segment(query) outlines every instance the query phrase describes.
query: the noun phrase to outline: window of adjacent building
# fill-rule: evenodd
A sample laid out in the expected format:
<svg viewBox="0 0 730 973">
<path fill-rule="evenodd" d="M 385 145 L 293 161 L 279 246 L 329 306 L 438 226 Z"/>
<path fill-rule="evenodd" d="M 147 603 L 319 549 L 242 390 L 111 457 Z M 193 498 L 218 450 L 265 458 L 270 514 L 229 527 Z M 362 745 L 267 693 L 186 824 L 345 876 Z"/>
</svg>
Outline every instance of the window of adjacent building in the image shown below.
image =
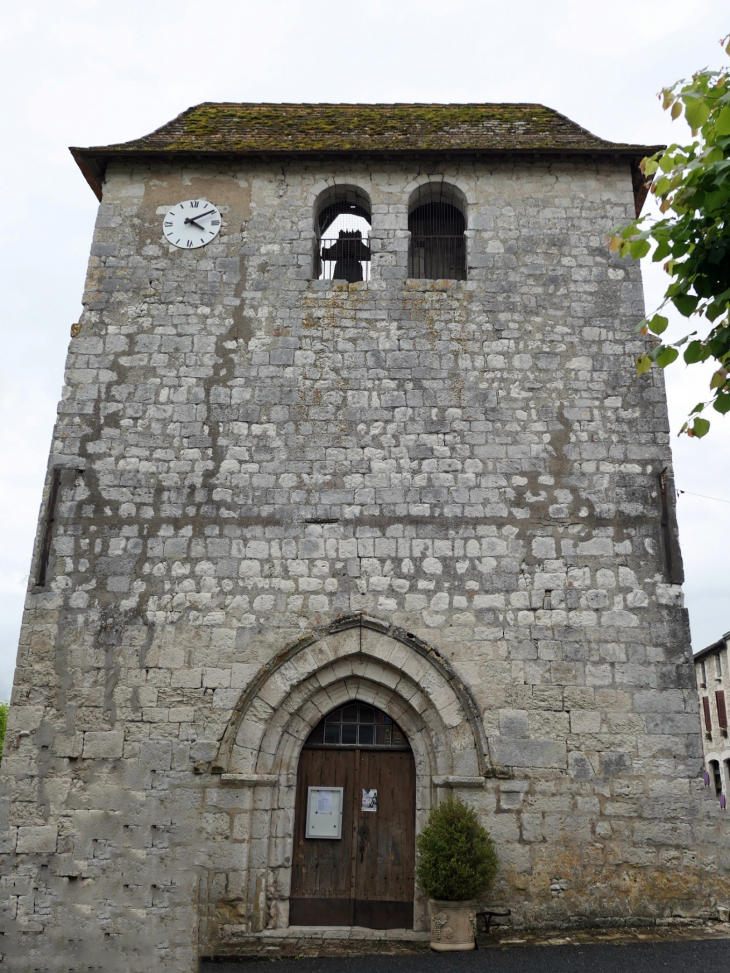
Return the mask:
<svg viewBox="0 0 730 973">
<path fill-rule="evenodd" d="M 351 283 L 370 280 L 371 255 L 369 240 L 372 226 L 370 201 L 366 193 L 357 187 L 349 186 L 333 186 L 320 195 L 315 206 L 315 248 L 313 274 L 313 279 L 346 281 Z"/>
<path fill-rule="evenodd" d="M 709 697 L 705 696 L 702 699 L 703 710 L 705 723 L 705 728 L 708 733 L 712 731 L 712 725 L 710 704 Z"/>
<path fill-rule="evenodd" d="M 720 690 L 715 692 L 719 727 L 726 730 L 727 728 L 727 719 L 725 697 L 724 691 Z"/>
<path fill-rule="evenodd" d="M 702 660 L 700 664 L 701 672 L 701 685 L 706 687 L 707 683 L 706 665 L 705 660 Z"/>
<path fill-rule="evenodd" d="M 466 201 L 458 189 L 445 183 L 429 183 L 414 191 L 409 204 L 408 228 L 411 234 L 409 252 L 409 277 L 419 279 L 442 279 L 465 280 L 467 276 L 466 257 Z"/>
<path fill-rule="evenodd" d="M 720 652 L 715 656 L 716 674 L 717 679 L 722 679 L 722 666 Z"/>
<path fill-rule="evenodd" d="M 719 763 L 716 759 L 709 762 L 710 766 L 710 771 L 711 777 L 714 783 L 715 791 L 718 797 L 722 792 L 722 780 Z"/>
</svg>

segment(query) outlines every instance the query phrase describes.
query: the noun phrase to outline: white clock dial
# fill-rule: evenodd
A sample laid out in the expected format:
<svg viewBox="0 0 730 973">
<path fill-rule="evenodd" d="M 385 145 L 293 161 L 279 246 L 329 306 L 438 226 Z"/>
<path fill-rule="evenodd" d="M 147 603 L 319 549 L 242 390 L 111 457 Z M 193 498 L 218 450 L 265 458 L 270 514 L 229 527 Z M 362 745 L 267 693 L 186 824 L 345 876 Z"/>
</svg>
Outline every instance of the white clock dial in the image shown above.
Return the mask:
<svg viewBox="0 0 730 973">
<path fill-rule="evenodd" d="M 170 244 L 183 249 L 195 249 L 204 246 L 215 238 L 221 227 L 221 215 L 218 209 L 205 199 L 192 199 L 178 203 L 165 215 L 163 222 L 163 232 Z"/>
</svg>

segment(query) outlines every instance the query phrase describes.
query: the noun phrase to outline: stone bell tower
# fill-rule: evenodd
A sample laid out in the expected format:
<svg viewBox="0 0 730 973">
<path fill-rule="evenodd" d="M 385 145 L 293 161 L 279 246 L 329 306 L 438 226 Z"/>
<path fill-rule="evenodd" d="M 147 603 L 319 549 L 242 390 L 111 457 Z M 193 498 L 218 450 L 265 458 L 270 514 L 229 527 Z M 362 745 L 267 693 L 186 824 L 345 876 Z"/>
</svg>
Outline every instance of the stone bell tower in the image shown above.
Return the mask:
<svg viewBox="0 0 730 973">
<path fill-rule="evenodd" d="M 727 831 L 699 776 L 702 749 L 674 516 L 669 431 L 661 372 L 636 379 L 632 359 L 645 345 L 633 332 L 643 312 L 639 266 L 608 254 L 606 236 L 640 209 L 646 190 L 637 162 L 656 148 L 606 142 L 540 105 L 305 105 L 203 104 L 136 142 L 71 151 L 100 202 L 81 319 L 73 332 L 33 558 L 2 769 L 3 960 L 8 969 L 194 970 L 199 956 L 232 954 L 246 938 L 302 924 L 427 930 L 429 911 L 413 877 L 415 836 L 433 805 L 452 791 L 474 805 L 495 843 L 502 867 L 489 901 L 506 904 L 519 926 L 666 921 L 675 915 L 712 917 L 728 902 Z"/>
</svg>

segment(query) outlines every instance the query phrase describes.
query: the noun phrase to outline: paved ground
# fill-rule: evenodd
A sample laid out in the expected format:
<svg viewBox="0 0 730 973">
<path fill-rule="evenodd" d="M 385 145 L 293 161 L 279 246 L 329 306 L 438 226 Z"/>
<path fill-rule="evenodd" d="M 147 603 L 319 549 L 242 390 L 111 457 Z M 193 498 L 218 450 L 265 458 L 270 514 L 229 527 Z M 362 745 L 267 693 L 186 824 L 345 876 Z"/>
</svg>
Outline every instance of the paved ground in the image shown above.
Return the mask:
<svg viewBox="0 0 730 973">
<path fill-rule="evenodd" d="M 430 973 L 469 973 L 486 969 L 515 973 L 626 973 L 633 970 L 639 973 L 690 973 L 695 970 L 704 973 L 727 973 L 730 957 L 730 940 L 706 940 L 701 941 L 635 943 L 623 945 L 587 944 L 546 947 L 505 947 L 468 953 L 392 955 L 381 954 L 353 957 L 309 957 L 298 960 L 281 960 L 275 964 L 277 973 Z M 270 973 L 272 961 L 249 961 L 244 964 L 228 962 L 203 962 L 200 973 L 256 973 L 264 970 Z"/>
<path fill-rule="evenodd" d="M 486 968 L 506 973 L 653 973 L 726 973 L 730 967 L 730 940 L 727 926 L 711 930 L 695 929 L 677 930 L 589 931 L 523 939 L 513 931 L 504 931 L 500 939 L 488 941 L 480 936 L 481 948 L 477 952 L 433 954 L 425 944 L 381 942 L 367 944 L 367 954 L 351 955 L 352 946 L 332 943 L 302 944 L 300 953 L 289 956 L 253 953 L 236 961 L 202 961 L 200 973 L 271 973 L 271 963 L 276 961 L 276 973 L 476 973 Z"/>
</svg>

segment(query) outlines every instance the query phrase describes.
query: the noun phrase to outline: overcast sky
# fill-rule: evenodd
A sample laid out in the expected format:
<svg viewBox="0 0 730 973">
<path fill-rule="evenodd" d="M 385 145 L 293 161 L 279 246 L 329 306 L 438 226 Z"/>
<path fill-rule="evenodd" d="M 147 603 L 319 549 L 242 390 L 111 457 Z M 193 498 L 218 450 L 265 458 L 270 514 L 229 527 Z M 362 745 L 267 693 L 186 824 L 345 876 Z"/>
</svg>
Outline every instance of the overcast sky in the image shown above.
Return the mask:
<svg viewBox="0 0 730 973">
<path fill-rule="evenodd" d="M 33 4 L 6 6 L 0 26 L 0 117 L 2 122 L 0 266 L 3 318 L 0 363 L 0 700 L 9 694 L 36 521 L 71 323 L 77 321 L 97 202 L 66 149 L 70 145 L 96 145 L 132 139 L 153 130 L 189 106 L 205 101 L 453 102 L 532 101 L 551 106 L 603 138 L 652 144 L 685 139 L 683 123 L 671 124 L 655 97 L 660 88 L 700 67 L 728 63 L 717 41 L 730 30 L 727 0 L 511 0 L 372 0 L 360 3 L 282 0 L 63 0 L 34 0 Z M 730 629 L 727 553 L 730 542 L 730 504 L 690 495 L 701 494 L 730 501 L 730 418 L 716 417 L 712 434 L 701 442 L 673 437 L 677 485 L 687 491 L 677 501 L 694 649 L 702 648 Z M 707 380 L 680 365 L 668 372 L 670 415 L 675 432 L 689 409 L 705 394 Z M 657 304 L 662 292 L 662 271 L 645 266 L 647 304 Z"/>
</svg>

